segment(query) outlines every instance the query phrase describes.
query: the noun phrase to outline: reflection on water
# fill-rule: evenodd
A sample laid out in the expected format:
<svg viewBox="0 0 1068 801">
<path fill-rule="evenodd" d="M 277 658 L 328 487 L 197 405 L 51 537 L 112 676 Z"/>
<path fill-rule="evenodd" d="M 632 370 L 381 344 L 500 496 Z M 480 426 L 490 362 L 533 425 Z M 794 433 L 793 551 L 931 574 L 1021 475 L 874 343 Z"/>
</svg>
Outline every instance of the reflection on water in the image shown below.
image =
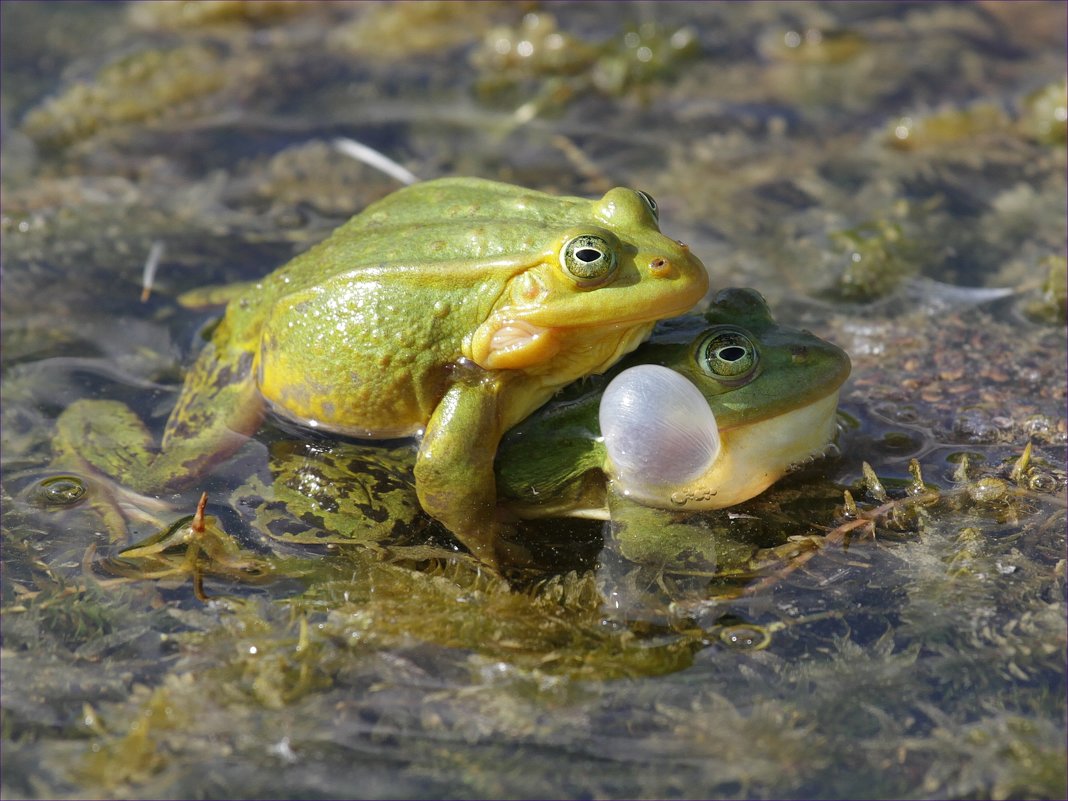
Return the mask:
<svg viewBox="0 0 1068 801">
<path fill-rule="evenodd" d="M 3 3 L 3 309 L 3 794 L 10 797 L 337 796 L 382 797 L 1065 797 L 1065 6 L 1039 3 L 925 4 L 358 4 L 220 3 Z M 320 535 L 345 523 L 329 494 L 307 510 L 292 499 L 311 496 L 279 454 L 332 460 L 331 486 L 359 496 L 348 448 L 271 424 L 193 492 L 148 499 L 53 462 L 51 435 L 56 416 L 79 397 L 128 402 L 158 433 L 213 314 L 185 310 L 175 300 L 186 289 L 262 276 L 397 184 L 330 146 L 341 135 L 377 148 L 423 178 L 467 173 L 580 195 L 631 184 L 656 196 L 665 228 L 689 244 L 712 270 L 713 286 L 755 286 L 782 322 L 811 329 L 849 351 L 854 371 L 842 394 L 839 451 L 738 508 L 663 524 L 698 526 L 716 546 L 716 562 L 637 566 L 602 548 L 602 524 L 590 520 L 529 524 L 522 532 L 538 566 L 506 583 L 483 572 L 411 505 L 403 470 L 363 501 L 403 524 L 355 545 Z M 155 288 L 141 304 L 141 268 L 156 244 L 164 247 Z M 191 520 L 201 488 L 210 493 L 203 521 Z"/>
</svg>

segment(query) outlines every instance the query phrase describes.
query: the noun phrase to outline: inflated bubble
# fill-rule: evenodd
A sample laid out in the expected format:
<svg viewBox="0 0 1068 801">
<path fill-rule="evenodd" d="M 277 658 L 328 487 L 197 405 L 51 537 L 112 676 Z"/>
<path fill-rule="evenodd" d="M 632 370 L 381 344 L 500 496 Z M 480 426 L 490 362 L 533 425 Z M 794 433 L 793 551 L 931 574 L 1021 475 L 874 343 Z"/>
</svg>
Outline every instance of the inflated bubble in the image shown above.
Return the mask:
<svg viewBox="0 0 1068 801">
<path fill-rule="evenodd" d="M 706 400 L 692 382 L 677 372 L 662 366 L 647 364 L 628 368 L 613 379 L 604 392 L 599 411 L 600 427 L 608 453 L 620 481 L 632 487 L 667 486 L 684 484 L 703 474 L 713 463 L 720 450 L 720 440 L 715 418 Z"/>
</svg>

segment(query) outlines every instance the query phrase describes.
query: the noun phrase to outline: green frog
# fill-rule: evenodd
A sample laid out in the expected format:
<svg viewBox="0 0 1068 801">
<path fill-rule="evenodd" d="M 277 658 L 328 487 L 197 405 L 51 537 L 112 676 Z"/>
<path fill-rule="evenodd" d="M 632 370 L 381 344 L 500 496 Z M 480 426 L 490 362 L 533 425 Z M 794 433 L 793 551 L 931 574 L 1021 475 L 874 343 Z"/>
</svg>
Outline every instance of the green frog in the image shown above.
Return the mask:
<svg viewBox="0 0 1068 801">
<path fill-rule="evenodd" d="M 722 561 L 723 542 L 710 542 L 707 528 L 673 524 L 674 513 L 724 508 L 756 496 L 793 468 L 824 453 L 835 438 L 838 394 L 851 369 L 848 356 L 839 348 L 807 332 L 776 324 L 761 294 L 749 289 L 723 289 L 706 312 L 663 323 L 655 336 L 606 374 L 571 386 L 506 434 L 498 447 L 495 469 L 500 510 L 514 519 L 572 516 L 614 520 L 617 549 L 634 562 L 652 561 L 687 550 L 706 550 Z M 360 446 L 351 442 L 282 439 L 271 446 L 271 478 L 254 477 L 233 495 L 233 504 L 257 531 L 273 540 L 301 545 L 355 542 L 418 541 L 428 522 L 419 516 L 411 470 L 415 449 Z"/>
<path fill-rule="evenodd" d="M 756 290 L 733 288 L 720 291 L 703 316 L 692 315 L 664 324 L 659 334 L 605 375 L 577 384 L 509 433 L 498 452 L 497 477 L 502 503 L 517 517 L 528 519 L 563 515 L 612 520 L 617 550 L 629 560 L 638 562 L 668 560 L 685 551 L 719 550 L 725 543 L 708 541 L 707 528 L 673 524 L 671 512 L 686 513 L 732 507 L 760 494 L 787 473 L 829 451 L 836 436 L 838 394 L 852 367 L 845 351 L 807 331 L 777 324 L 762 296 Z"/>
<path fill-rule="evenodd" d="M 656 203 L 644 192 L 616 187 L 597 199 L 561 197 L 477 178 L 447 178 L 406 187 L 369 206 L 318 244 L 263 279 L 211 295 L 227 300 L 226 313 L 188 374 L 159 446 L 131 409 L 115 401 L 81 401 L 66 410 L 58 422 L 56 449 L 59 462 L 102 470 L 133 490 L 157 492 L 190 485 L 215 463 L 233 453 L 260 426 L 267 409 L 310 429 L 369 439 L 420 436 L 414 468 L 416 494 L 423 509 L 446 526 L 479 560 L 495 568 L 505 523 L 497 515 L 493 462 L 501 436 L 571 381 L 606 370 L 646 338 L 657 320 L 686 312 L 704 296 L 709 282 L 706 269 L 686 246 L 660 233 Z"/>
</svg>

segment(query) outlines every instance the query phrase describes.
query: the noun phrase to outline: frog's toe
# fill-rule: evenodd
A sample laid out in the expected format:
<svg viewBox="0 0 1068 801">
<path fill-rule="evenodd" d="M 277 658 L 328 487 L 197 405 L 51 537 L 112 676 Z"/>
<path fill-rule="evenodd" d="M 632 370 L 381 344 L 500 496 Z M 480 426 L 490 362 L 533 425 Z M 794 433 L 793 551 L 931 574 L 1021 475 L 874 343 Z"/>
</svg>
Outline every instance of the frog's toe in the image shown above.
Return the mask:
<svg viewBox="0 0 1068 801">
<path fill-rule="evenodd" d="M 39 510 L 58 514 L 69 512 L 85 506 L 99 519 L 93 526 L 102 526 L 113 543 L 125 542 L 129 534 L 128 523 L 158 527 L 162 525 L 161 517 L 172 511 L 170 504 L 158 498 L 137 493 L 124 487 L 111 478 L 90 470 L 72 469 L 67 465 L 53 463 L 44 474 L 35 477 L 19 494 L 19 501 Z"/>
</svg>

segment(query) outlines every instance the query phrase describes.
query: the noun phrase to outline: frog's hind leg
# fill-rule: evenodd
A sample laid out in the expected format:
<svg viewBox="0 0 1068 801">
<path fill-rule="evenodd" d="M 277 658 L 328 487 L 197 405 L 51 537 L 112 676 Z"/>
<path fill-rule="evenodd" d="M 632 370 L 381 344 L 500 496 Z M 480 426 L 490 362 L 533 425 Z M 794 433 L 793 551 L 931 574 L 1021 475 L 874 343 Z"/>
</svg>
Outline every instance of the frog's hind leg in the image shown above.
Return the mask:
<svg viewBox="0 0 1068 801">
<path fill-rule="evenodd" d="M 234 358 L 219 358 L 213 345 L 209 345 L 192 368 L 167 423 L 160 448 L 155 450 L 152 436 L 138 416 L 123 403 L 105 400 L 81 400 L 68 407 L 58 419 L 53 445 L 56 463 L 100 472 L 139 492 L 156 492 L 188 486 L 210 466 L 232 454 L 258 426 L 262 418 L 263 404 L 255 384 L 250 356 L 241 353 Z"/>
<path fill-rule="evenodd" d="M 233 454 L 258 428 L 264 417 L 264 404 L 255 380 L 253 355 L 246 351 L 219 350 L 212 344 L 204 350 L 187 376 L 177 402 L 169 417 L 162 437 L 160 451 L 152 467 L 155 480 L 165 487 L 186 487 L 211 466 Z"/>
</svg>

